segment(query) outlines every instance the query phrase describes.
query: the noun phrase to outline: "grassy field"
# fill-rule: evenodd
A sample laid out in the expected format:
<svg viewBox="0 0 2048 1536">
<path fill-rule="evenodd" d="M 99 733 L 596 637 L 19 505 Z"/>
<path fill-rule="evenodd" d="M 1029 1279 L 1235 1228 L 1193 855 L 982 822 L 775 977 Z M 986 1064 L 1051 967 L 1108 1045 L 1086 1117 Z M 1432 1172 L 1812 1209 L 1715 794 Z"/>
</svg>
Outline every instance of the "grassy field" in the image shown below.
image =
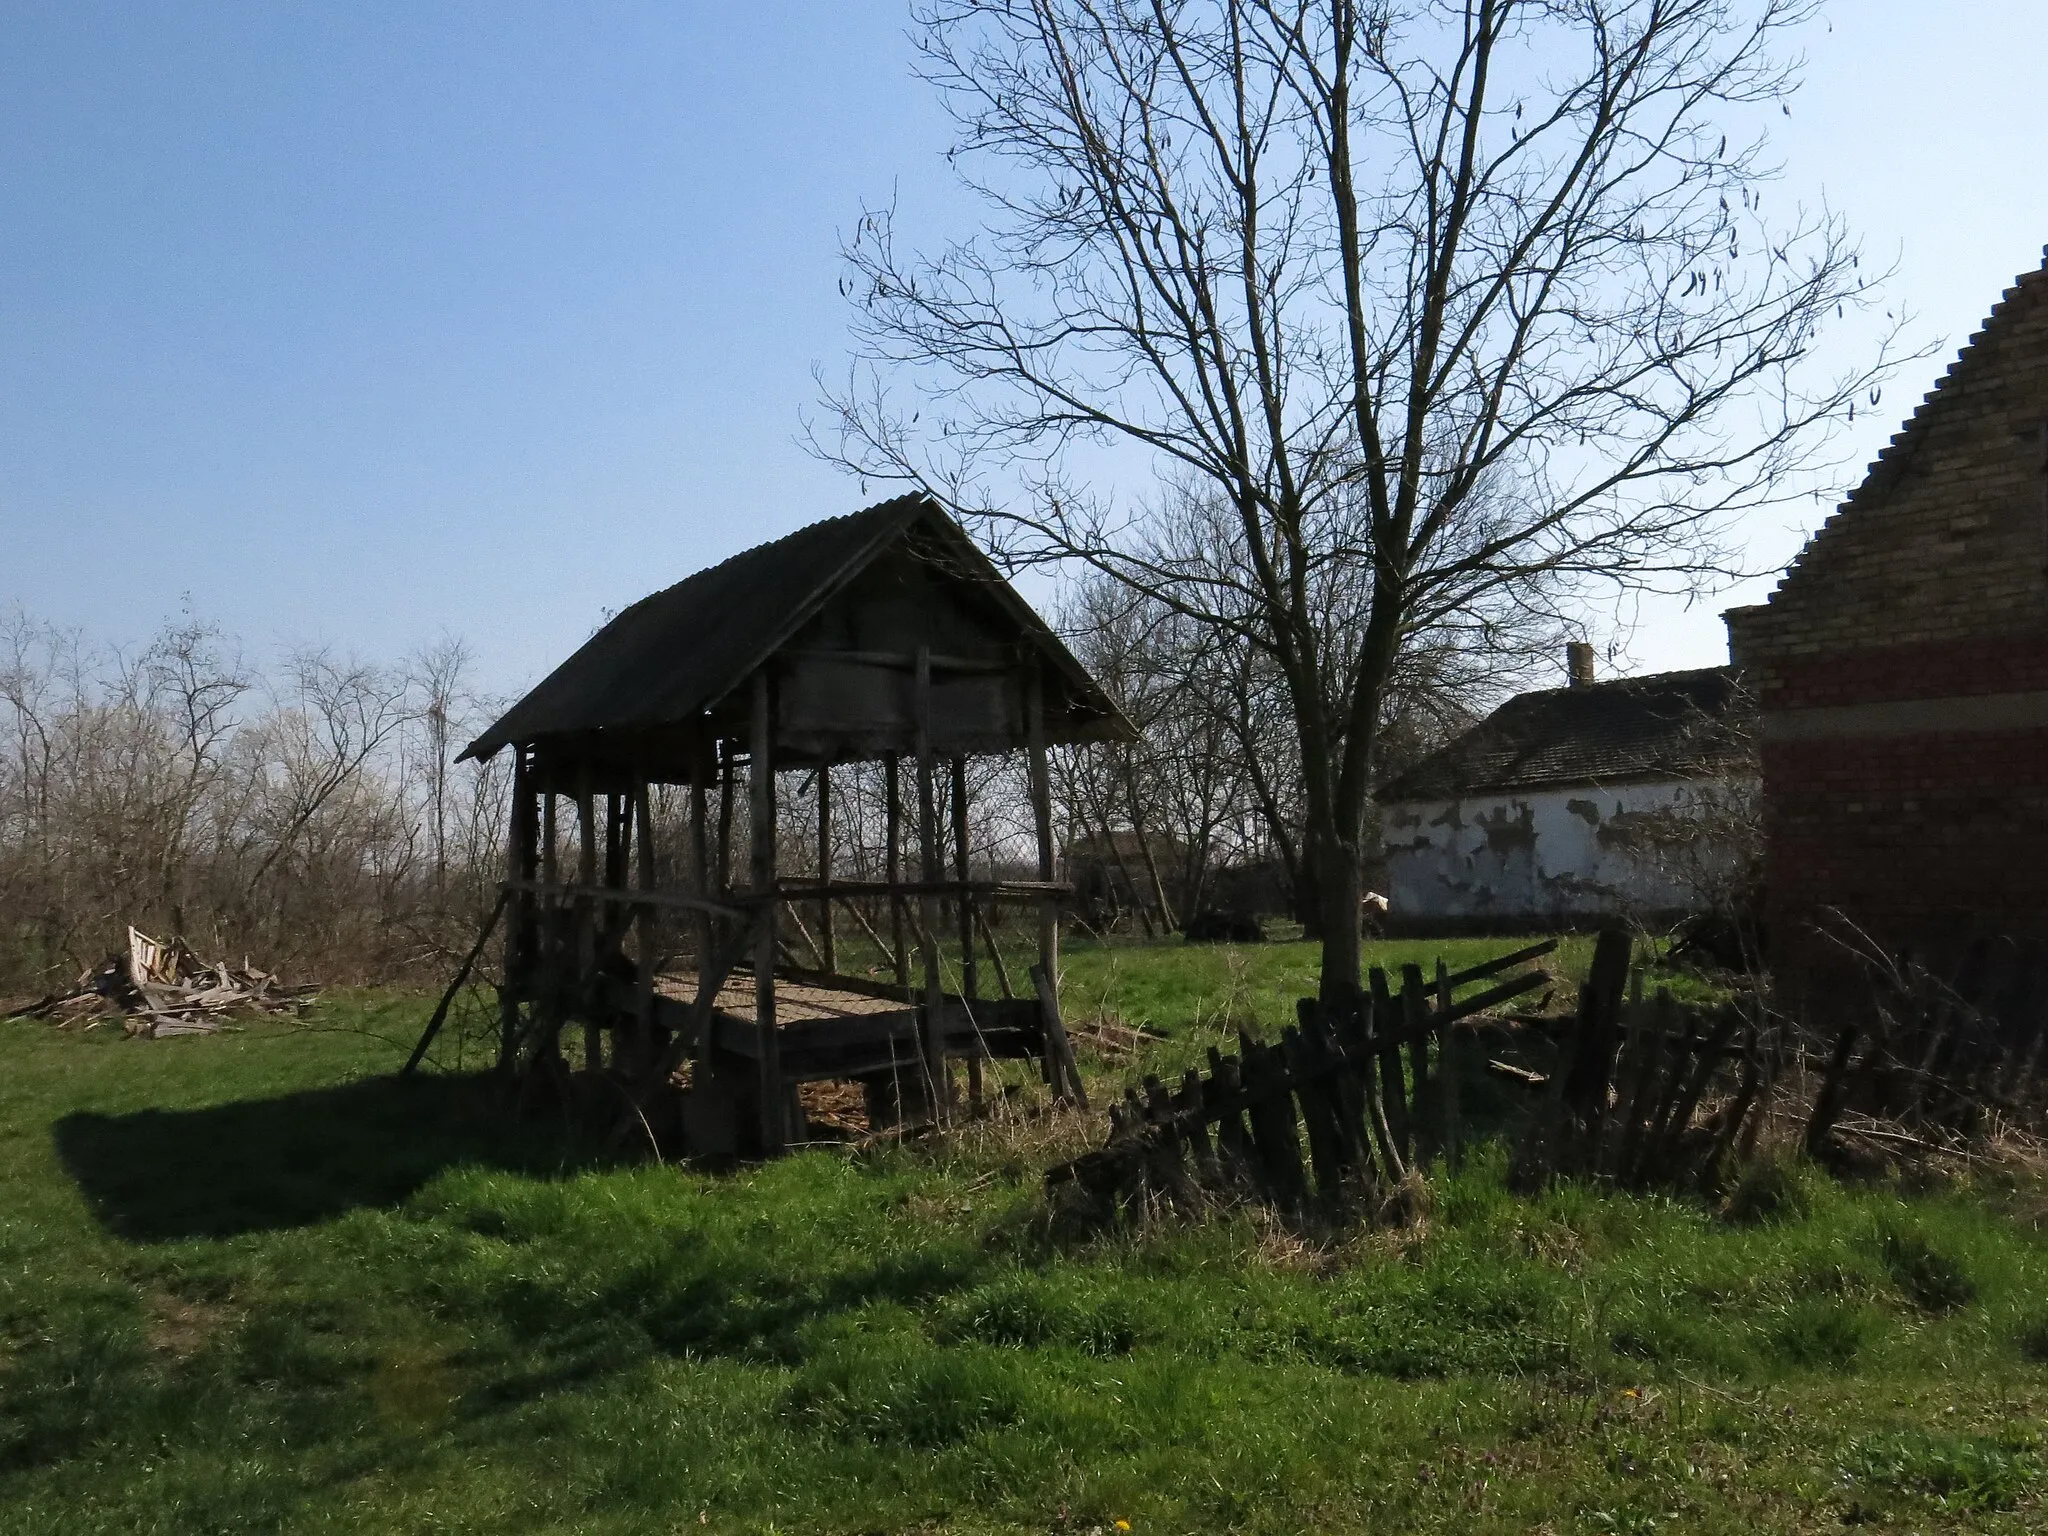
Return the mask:
<svg viewBox="0 0 2048 1536">
<path fill-rule="evenodd" d="M 1497 1153 L 1436 1184 L 1432 1210 L 1413 1229 L 1300 1235 L 1242 1213 L 1199 1226 L 1079 1235 L 1046 1218 L 1027 1128 L 981 1130 L 934 1149 L 816 1150 L 734 1176 L 598 1162 L 545 1126 L 507 1127 L 471 1077 L 388 1078 L 427 1010 L 418 998 L 333 998 L 307 1024 L 152 1043 L 0 1024 L 0 1532 L 1117 1531 L 1779 1532 L 1846 1529 L 2035 1531 L 2048 1524 L 2048 1249 L 2037 1226 L 2048 1199 L 2016 1174 L 1927 1188 L 1844 1187 L 1804 1169 L 1773 1168 L 1737 1192 L 1734 1210 L 1562 1188 L 1531 1200 L 1506 1194 Z M 1072 951 L 1069 1006 L 1163 1029 L 1162 1060 L 1244 1019 L 1278 1023 L 1313 970 L 1307 949 Z"/>
</svg>

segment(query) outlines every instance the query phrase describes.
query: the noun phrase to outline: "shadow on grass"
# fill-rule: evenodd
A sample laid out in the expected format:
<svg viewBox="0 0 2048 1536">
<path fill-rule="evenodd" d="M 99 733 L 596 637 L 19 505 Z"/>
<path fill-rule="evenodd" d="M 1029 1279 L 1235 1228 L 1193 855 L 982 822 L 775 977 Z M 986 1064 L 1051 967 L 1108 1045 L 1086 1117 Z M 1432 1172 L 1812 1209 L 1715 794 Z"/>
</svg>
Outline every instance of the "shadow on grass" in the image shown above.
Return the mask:
<svg viewBox="0 0 2048 1536">
<path fill-rule="evenodd" d="M 66 1116 L 51 1129 L 56 1152 L 106 1230 L 125 1239 L 148 1242 L 221 1237 L 314 1224 L 361 1207 L 394 1207 L 449 1167 L 467 1164 L 546 1175 L 594 1165 L 593 1154 L 546 1124 L 518 1123 L 504 1110 L 496 1082 L 482 1075 L 372 1078 L 332 1087 L 186 1110 L 148 1110 L 113 1116 L 87 1112 Z"/>
</svg>

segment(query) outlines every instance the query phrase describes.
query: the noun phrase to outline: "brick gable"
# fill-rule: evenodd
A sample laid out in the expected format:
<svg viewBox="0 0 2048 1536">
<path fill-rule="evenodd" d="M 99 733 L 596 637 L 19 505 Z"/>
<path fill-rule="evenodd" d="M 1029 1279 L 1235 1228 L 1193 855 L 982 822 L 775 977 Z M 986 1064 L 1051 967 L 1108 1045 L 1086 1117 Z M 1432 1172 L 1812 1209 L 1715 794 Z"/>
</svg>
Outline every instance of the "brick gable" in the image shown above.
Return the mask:
<svg viewBox="0 0 2048 1536">
<path fill-rule="evenodd" d="M 1993 934 L 2048 938 L 2048 265 L 2017 280 L 1848 498 L 1799 553 L 1767 603 L 1728 613 L 1731 653 L 1760 704 L 1768 906 L 1780 961 L 1812 961 L 1814 924 L 1823 908 L 1838 908 L 1884 944 L 1932 952 Z"/>
</svg>

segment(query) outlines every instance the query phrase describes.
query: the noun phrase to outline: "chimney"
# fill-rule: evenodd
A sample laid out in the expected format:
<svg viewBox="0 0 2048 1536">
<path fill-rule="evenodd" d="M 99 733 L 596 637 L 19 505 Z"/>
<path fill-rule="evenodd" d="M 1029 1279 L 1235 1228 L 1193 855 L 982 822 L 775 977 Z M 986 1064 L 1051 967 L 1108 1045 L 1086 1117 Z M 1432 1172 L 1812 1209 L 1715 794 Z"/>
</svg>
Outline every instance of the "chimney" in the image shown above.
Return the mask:
<svg viewBox="0 0 2048 1536">
<path fill-rule="evenodd" d="M 1592 644 L 1582 641 L 1569 642 L 1566 648 L 1566 655 L 1569 684 L 1573 688 L 1591 685 L 1595 680 L 1595 653 Z"/>
</svg>

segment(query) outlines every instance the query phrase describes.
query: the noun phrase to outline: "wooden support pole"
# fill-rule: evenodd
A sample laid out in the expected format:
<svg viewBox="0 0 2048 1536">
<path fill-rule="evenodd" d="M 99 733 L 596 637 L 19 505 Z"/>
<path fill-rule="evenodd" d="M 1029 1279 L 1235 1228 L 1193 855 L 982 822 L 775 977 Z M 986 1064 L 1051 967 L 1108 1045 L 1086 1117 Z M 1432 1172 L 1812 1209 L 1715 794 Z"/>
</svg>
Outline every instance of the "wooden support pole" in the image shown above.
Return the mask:
<svg viewBox="0 0 2048 1536">
<path fill-rule="evenodd" d="M 770 680 L 765 665 L 753 678 L 751 735 L 750 804 L 753 890 L 758 902 L 754 971 L 757 1028 L 759 1032 L 759 1107 L 761 1151 L 765 1157 L 779 1153 L 787 1141 L 775 990 L 776 936 L 775 905 L 769 898 L 776 880 L 776 790 L 773 757 L 772 697 Z"/>
<path fill-rule="evenodd" d="M 594 1072 L 602 1068 L 601 1034 L 593 1014 L 598 1001 L 595 982 L 597 903 L 587 896 L 577 899 L 577 944 L 575 1005 L 584 1022 L 584 1069 Z M 587 887 L 597 883 L 597 834 L 594 802 L 587 761 L 579 767 L 576 800 L 579 824 L 579 882 Z"/>
<path fill-rule="evenodd" d="M 893 888 L 902 880 L 902 808 L 899 759 L 893 754 L 884 759 L 885 791 L 885 845 L 884 882 Z M 906 940 L 906 911 L 902 897 L 892 893 L 889 899 L 889 914 L 891 941 L 890 957 L 897 984 L 907 990 L 909 985 Z"/>
<path fill-rule="evenodd" d="M 690 818 L 691 874 L 696 893 L 707 900 L 720 900 L 726 894 L 717 887 L 709 840 L 707 763 L 693 765 L 690 786 Z M 713 915 L 707 911 L 699 913 L 697 923 L 698 969 L 708 964 L 714 946 Z"/>
<path fill-rule="evenodd" d="M 955 872 L 961 888 L 954 898 L 961 956 L 961 997 L 971 1000 L 979 997 L 975 926 L 975 899 L 967 884 L 970 874 L 969 826 L 967 796 L 967 761 L 964 754 L 955 754 L 950 761 L 950 803 Z M 979 1054 L 968 1058 L 969 1101 L 978 1111 L 982 1098 L 982 1069 Z"/>
<path fill-rule="evenodd" d="M 556 1054 L 563 998 L 563 910 L 556 898 L 549 898 L 538 909 L 539 932 L 536 1018 L 531 1026 L 539 1055 Z M 557 793 L 551 788 L 542 794 L 541 881 L 552 886 L 559 881 L 559 841 Z"/>
<path fill-rule="evenodd" d="M 830 883 L 832 869 L 832 809 L 831 772 L 829 763 L 821 763 L 817 771 L 817 867 L 821 881 Z M 834 914 L 829 896 L 821 896 L 818 902 L 817 918 L 819 926 L 818 945 L 823 969 L 830 973 L 837 970 Z"/>
<path fill-rule="evenodd" d="M 951 1077 L 945 1057 L 942 971 L 938 947 L 939 897 L 928 892 L 920 898 L 919 942 L 925 1014 L 924 1063 L 931 1090 L 931 1102 L 935 1118 L 943 1124 L 951 1117 Z M 936 763 L 931 736 L 931 676 L 929 647 L 920 647 L 917 654 L 915 714 L 920 867 L 922 880 L 931 885 L 943 879 L 936 804 Z"/>
<path fill-rule="evenodd" d="M 1059 1099 L 1071 1098 L 1085 1107 L 1086 1097 L 1057 1003 L 1059 982 L 1057 899 L 1047 894 L 1039 902 L 1039 968 L 1045 979 L 1038 989 L 1042 1000 L 1051 999 L 1043 1008 L 1046 1079 Z M 1025 703 L 1029 781 L 1037 849 L 1038 879 L 1049 884 L 1056 875 L 1049 770 L 1045 731 L 1042 675 L 1035 663 L 1027 674 Z"/>
<path fill-rule="evenodd" d="M 630 1051 L 620 1050 L 617 1054 L 632 1076 L 639 1076 L 649 1069 L 658 1051 L 655 1036 L 655 972 L 659 962 L 657 912 L 651 904 L 636 909 L 637 944 L 635 1037 Z M 644 770 L 638 771 L 632 801 L 638 885 L 643 892 L 655 890 L 658 876 L 649 787 Z"/>
<path fill-rule="evenodd" d="M 499 997 L 500 1023 L 499 1070 L 509 1072 L 514 1065 L 520 1031 L 519 1007 L 522 1000 L 531 998 L 534 954 L 536 898 L 524 892 L 514 902 L 505 940 L 502 980 Z M 515 744 L 512 794 L 506 870 L 511 879 L 533 879 L 538 859 L 538 815 L 531 783 L 530 756 L 524 745 Z"/>
<path fill-rule="evenodd" d="M 720 896 L 732 890 L 732 825 L 736 792 L 736 766 L 729 744 L 721 744 L 719 774 L 721 779 L 717 831 L 716 867 Z"/>
<path fill-rule="evenodd" d="M 962 996 L 978 997 L 978 969 L 975 938 L 975 899 L 966 886 L 970 876 L 970 859 L 966 759 L 964 755 L 956 755 L 950 759 L 950 807 L 955 876 L 962 890 L 956 899 L 957 921 L 962 959 Z"/>
</svg>

